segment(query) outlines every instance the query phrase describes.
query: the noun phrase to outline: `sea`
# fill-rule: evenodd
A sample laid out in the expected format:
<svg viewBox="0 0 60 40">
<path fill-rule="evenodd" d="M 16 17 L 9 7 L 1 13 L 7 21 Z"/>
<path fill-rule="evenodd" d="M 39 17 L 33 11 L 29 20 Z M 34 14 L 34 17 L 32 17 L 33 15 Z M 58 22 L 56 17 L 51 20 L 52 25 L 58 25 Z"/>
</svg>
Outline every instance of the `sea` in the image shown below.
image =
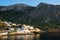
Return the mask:
<svg viewBox="0 0 60 40">
<path fill-rule="evenodd" d="M 8 36 L 4 36 L 0 37 L 0 40 L 60 40 L 60 32 L 44 32 L 46 33 L 34 34 L 22 35 L 16 35 Z"/>
</svg>

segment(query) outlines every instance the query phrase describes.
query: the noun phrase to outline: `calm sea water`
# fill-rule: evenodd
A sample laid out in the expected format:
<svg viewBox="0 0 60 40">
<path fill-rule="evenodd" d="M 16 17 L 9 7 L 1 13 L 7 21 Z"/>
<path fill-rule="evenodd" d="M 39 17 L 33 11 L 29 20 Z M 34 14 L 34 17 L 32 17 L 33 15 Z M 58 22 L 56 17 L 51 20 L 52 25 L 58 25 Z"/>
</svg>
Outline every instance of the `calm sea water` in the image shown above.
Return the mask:
<svg viewBox="0 0 60 40">
<path fill-rule="evenodd" d="M 18 35 L 10 36 L 6 36 L 0 37 L 0 40 L 60 40 L 60 33 L 42 33 L 40 34 L 27 35 Z"/>
</svg>

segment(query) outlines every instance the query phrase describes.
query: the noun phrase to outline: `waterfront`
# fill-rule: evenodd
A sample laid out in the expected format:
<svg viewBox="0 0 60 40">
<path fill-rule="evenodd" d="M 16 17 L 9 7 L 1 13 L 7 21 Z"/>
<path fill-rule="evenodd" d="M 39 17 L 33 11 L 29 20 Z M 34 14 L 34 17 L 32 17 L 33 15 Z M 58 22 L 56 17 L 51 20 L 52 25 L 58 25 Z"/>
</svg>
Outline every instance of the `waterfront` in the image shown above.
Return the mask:
<svg viewBox="0 0 60 40">
<path fill-rule="evenodd" d="M 60 32 L 58 33 L 43 33 L 39 34 L 27 35 L 18 35 L 10 36 L 6 36 L 0 37 L 0 40 L 60 40 Z"/>
<path fill-rule="evenodd" d="M 8 36 L 4 36 L 0 38 L 0 40 L 39 40 L 40 36 L 40 34 L 35 34 L 33 35 L 20 35 Z"/>
</svg>

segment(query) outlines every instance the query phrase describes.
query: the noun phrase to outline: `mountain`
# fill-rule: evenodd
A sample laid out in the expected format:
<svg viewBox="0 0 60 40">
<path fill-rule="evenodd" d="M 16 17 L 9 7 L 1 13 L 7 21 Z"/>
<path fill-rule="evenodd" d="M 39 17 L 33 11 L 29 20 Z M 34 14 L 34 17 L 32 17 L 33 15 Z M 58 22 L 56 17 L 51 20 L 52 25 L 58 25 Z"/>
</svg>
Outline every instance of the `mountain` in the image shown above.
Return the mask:
<svg viewBox="0 0 60 40">
<path fill-rule="evenodd" d="M 3 7 L 5 6 L 0 6 L 1 9 L 0 10 L 1 11 L 13 10 L 18 11 L 23 11 L 27 10 L 25 11 L 32 9 L 32 6 L 31 6 L 24 4 L 15 4 L 13 5 L 7 6 Z"/>
<path fill-rule="evenodd" d="M 54 27 L 52 26 L 57 27 L 57 25 L 60 26 L 60 5 L 54 5 L 45 3 L 41 3 L 38 5 L 37 6 L 35 9 L 36 10 L 34 10 L 29 14 L 27 15 L 25 19 L 27 20 L 28 18 L 28 24 L 30 20 L 30 23 L 35 25 L 36 27 L 36 25 L 39 26 L 46 26 L 44 27 L 49 26 Z"/>
<path fill-rule="evenodd" d="M 2 19 L 8 21 L 19 23 L 20 23 L 20 22 L 24 17 L 25 16 L 35 9 L 35 7 L 24 4 L 14 4 L 16 5 L 4 6 L 0 6 L 0 19 Z"/>
<path fill-rule="evenodd" d="M 54 5 L 45 3 L 41 3 L 35 7 L 24 4 L 18 4 L 7 6 L 0 6 L 0 19 L 3 20 L 9 21 L 17 23 L 26 24 L 32 25 L 36 27 L 43 28 L 43 29 L 46 28 L 44 29 L 49 28 L 60 28 L 60 5 Z"/>
</svg>

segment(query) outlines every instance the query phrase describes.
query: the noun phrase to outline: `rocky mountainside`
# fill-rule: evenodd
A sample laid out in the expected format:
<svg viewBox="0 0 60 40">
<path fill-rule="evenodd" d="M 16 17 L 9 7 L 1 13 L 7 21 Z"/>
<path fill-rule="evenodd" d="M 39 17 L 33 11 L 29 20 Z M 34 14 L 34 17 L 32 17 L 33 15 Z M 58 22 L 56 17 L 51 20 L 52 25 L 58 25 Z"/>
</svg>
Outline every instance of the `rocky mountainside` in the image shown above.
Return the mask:
<svg viewBox="0 0 60 40">
<path fill-rule="evenodd" d="M 14 4 L 16 5 L 4 6 L 0 6 L 0 19 L 6 20 L 7 21 L 16 22 L 19 23 L 17 22 L 21 23 L 20 22 L 24 17 L 25 16 L 35 9 L 36 8 L 25 4 Z"/>
<path fill-rule="evenodd" d="M 37 6 L 34 11 L 31 12 L 31 13 L 26 16 L 26 19 L 28 16 L 30 21 L 31 19 L 31 22 L 35 23 L 33 24 L 42 25 L 47 25 L 45 24 L 50 25 L 60 25 L 60 5 L 54 5 L 45 3 L 41 3 L 38 5 Z"/>
<path fill-rule="evenodd" d="M 16 22 L 16 23 L 22 23 L 22 24 L 30 24 L 30 25 L 37 26 L 37 27 L 43 26 L 48 28 L 48 25 L 49 27 L 55 27 L 55 28 L 58 28 L 58 26 L 60 26 L 60 5 L 52 5 L 52 4 L 47 4 L 47 3 L 40 3 L 39 5 L 36 6 L 37 7 L 30 6 L 25 4 L 15 4 L 15 5 L 10 5 L 10 6 L 0 6 L 0 19 L 6 20 L 6 21 Z M 59 28 L 60 28 L 60 27 Z"/>
<path fill-rule="evenodd" d="M 0 8 L 0 11 L 6 11 L 10 10 L 21 11 L 26 11 L 32 9 L 34 7 L 24 4 L 13 4 L 15 5 L 5 6 L 0 6 L 1 10 Z"/>
</svg>

